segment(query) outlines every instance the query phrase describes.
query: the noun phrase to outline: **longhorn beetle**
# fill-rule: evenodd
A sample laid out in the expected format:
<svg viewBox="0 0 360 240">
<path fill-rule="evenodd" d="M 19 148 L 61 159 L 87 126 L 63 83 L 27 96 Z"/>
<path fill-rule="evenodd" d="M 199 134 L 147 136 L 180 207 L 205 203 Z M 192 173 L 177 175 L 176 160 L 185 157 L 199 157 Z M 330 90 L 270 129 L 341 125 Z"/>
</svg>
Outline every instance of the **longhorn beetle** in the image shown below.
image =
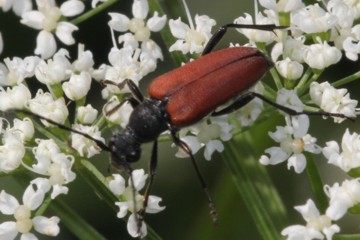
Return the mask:
<svg viewBox="0 0 360 240">
<path fill-rule="evenodd" d="M 299 114 L 330 116 L 348 118 L 342 114 L 319 112 L 310 112 L 306 111 L 298 112 L 292 109 L 282 106 L 255 92 L 246 91 L 252 86 L 274 65 L 262 52 L 254 48 L 244 47 L 237 47 L 211 52 L 229 28 L 248 28 L 269 31 L 277 29 L 282 29 L 286 27 L 271 25 L 256 25 L 228 24 L 223 26 L 214 34 L 205 47 L 201 57 L 181 67 L 175 69 L 156 78 L 150 85 L 148 89 L 149 97 L 145 98 L 132 80 L 128 79 L 118 84 L 108 80 L 101 81 L 102 83 L 116 85 L 120 88 L 128 86 L 133 96 L 126 97 L 116 106 L 107 113 L 110 114 L 117 110 L 126 102 L 130 103 L 133 108 L 128 124 L 122 132 L 111 137 L 107 145 L 89 135 L 62 125 L 38 115 L 24 110 L 14 110 L 12 111 L 28 114 L 47 121 L 65 130 L 74 132 L 92 140 L 102 149 L 111 153 L 111 164 L 116 168 L 124 168 L 131 175 L 132 169 L 130 164 L 139 160 L 141 153 L 141 143 L 153 141 L 152 154 L 149 169 L 149 181 L 145 191 L 143 207 L 138 217 L 138 232 L 140 230 L 157 166 L 157 137 L 165 131 L 169 131 L 174 143 L 189 155 L 201 185 L 206 195 L 213 221 L 217 222 L 217 213 L 212 199 L 189 146 L 177 136 L 177 132 L 182 128 L 196 123 L 207 115 L 218 116 L 230 113 L 242 107 L 255 98 L 259 98 L 271 105 L 291 115 L 301 115 Z M 217 107 L 222 105 L 230 100 L 234 100 L 231 104 L 219 111 L 214 111 Z"/>
</svg>

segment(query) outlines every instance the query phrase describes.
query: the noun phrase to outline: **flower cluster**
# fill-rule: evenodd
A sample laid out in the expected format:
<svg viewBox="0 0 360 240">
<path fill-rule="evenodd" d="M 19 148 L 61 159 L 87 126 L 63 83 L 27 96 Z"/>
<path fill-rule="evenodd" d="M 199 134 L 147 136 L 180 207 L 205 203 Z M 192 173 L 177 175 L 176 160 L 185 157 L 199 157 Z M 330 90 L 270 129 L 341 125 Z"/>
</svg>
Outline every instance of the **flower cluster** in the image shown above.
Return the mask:
<svg viewBox="0 0 360 240">
<path fill-rule="evenodd" d="M 98 62 L 92 51 L 74 37 L 73 32 L 79 30 L 78 23 L 87 19 L 99 9 L 104 10 L 113 0 L 92 0 L 91 7 L 81 0 L 68 0 L 59 5 L 53 0 L 36 0 L 36 6 L 30 0 L 18 1 L 0 1 L 0 7 L 4 12 L 12 9 L 21 24 L 39 31 L 34 46 L 34 56 L 4 56 L 0 68 L 0 112 L 16 114 L 13 122 L 0 117 L 0 174 L 9 174 L 19 171 L 32 178 L 25 187 L 22 204 L 14 197 L 3 190 L 0 194 L 0 212 L 5 215 L 13 215 L 15 220 L 0 224 L 0 239 L 14 239 L 20 233 L 23 239 L 38 239 L 32 231 L 51 236 L 59 235 L 59 217 L 42 217 L 44 210 L 37 212 L 39 208 L 45 209 L 56 198 L 71 191 L 68 184 L 76 180 L 77 176 L 90 176 L 89 183 L 100 182 L 113 193 L 117 200 L 113 204 L 119 207 L 117 218 L 127 218 L 127 230 L 132 237 L 146 237 L 148 227 L 143 221 L 145 213 L 157 213 L 166 208 L 159 205 L 162 198 L 140 192 L 146 184 L 148 176 L 143 169 L 132 170 L 127 185 L 124 177 L 118 174 L 98 173 L 88 160 L 106 150 L 104 131 L 113 131 L 113 126 L 126 128 L 134 104 L 122 102 L 132 91 L 124 83 L 129 80 L 138 85 L 143 78 L 156 69 L 160 61 L 164 59 L 162 45 L 151 38 L 167 25 L 175 40 L 169 44 L 168 53 L 181 52 L 185 59 L 199 58 L 211 38 L 216 21 L 209 16 L 196 14 L 193 21 L 189 8 L 183 0 L 187 20 L 179 18 L 168 20 L 166 15 L 150 10 L 148 0 L 133 0 L 131 17 L 119 12 L 108 12 L 109 39 L 113 42 L 108 54 L 108 63 Z M 340 232 L 340 228 L 335 222 L 360 203 L 359 169 L 360 165 L 360 135 L 347 129 L 340 145 L 335 141 L 328 141 L 325 147 L 321 147 L 316 138 L 309 133 L 310 119 L 303 111 L 310 115 L 314 112 L 332 120 L 337 124 L 357 115 L 357 100 L 351 99 L 347 89 L 338 87 L 359 78 L 359 73 L 329 82 L 319 80 L 325 69 L 339 62 L 343 56 L 351 61 L 356 61 L 360 52 L 360 25 L 356 25 L 360 17 L 360 5 L 352 1 L 331 0 L 306 6 L 302 1 L 274 0 L 258 0 L 263 10 L 259 11 L 256 0 L 254 17 L 247 13 L 232 20 L 235 24 L 283 26 L 281 28 L 271 27 L 266 30 L 235 28 L 249 40 L 245 47 L 256 47 L 274 62 L 274 69 L 270 72 L 275 84 L 258 83 L 246 90 L 263 96 L 269 105 L 278 106 L 286 125 L 280 125 L 268 134 L 278 145 L 266 149 L 259 162 L 264 165 L 274 165 L 287 161 L 288 167 L 300 174 L 308 167 L 306 156 L 310 154 L 318 156 L 322 153 L 330 164 L 334 165 L 355 178 L 324 186 L 324 192 L 329 199 L 327 209 L 320 212 L 310 198 L 305 205 L 294 207 L 305 219 L 307 225 L 295 225 L 285 228 L 281 233 L 289 239 L 332 239 L 334 234 Z M 240 130 L 267 119 L 274 110 L 260 99 L 255 98 L 243 107 L 240 101 L 241 109 L 222 116 L 208 117 L 193 125 L 181 129 L 178 134 L 181 141 L 189 146 L 193 155 L 203 148 L 205 159 L 210 160 L 215 152 L 224 152 L 223 142 L 239 135 Z M 101 86 L 102 112 L 87 98 L 93 85 Z M 76 57 L 72 57 L 68 45 L 78 46 Z M 0 33 L 0 55 L 4 48 L 3 39 L 6 35 Z M 180 148 L 177 157 L 188 157 Z M 24 118 L 24 112 L 39 119 Z M 237 43 L 231 43 L 229 47 L 242 47 Z M 42 86 L 34 91 L 31 85 Z M 219 112 L 224 106 L 213 111 Z M 125 170 L 132 169 L 126 165 Z"/>
</svg>

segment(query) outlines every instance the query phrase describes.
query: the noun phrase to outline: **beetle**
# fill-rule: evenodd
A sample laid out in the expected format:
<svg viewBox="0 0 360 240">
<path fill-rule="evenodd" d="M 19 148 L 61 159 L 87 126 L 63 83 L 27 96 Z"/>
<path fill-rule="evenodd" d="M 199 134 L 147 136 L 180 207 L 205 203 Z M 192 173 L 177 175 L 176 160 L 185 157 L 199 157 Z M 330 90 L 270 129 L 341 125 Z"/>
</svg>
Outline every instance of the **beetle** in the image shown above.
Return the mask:
<svg viewBox="0 0 360 240">
<path fill-rule="evenodd" d="M 131 163 L 138 161 L 141 155 L 141 144 L 152 141 L 153 145 L 149 169 L 150 177 L 144 196 L 144 204 L 138 218 L 139 230 L 144 217 L 149 195 L 156 171 L 157 163 L 157 139 L 162 132 L 169 131 L 174 143 L 189 155 L 202 187 L 207 197 L 213 221 L 217 222 L 217 213 L 212 199 L 189 146 L 176 135 L 181 128 L 194 124 L 209 115 L 218 116 L 230 113 L 242 107 L 255 98 L 259 98 L 273 106 L 291 115 L 297 115 L 304 114 L 333 116 L 347 118 L 342 114 L 335 114 L 323 112 L 299 112 L 278 104 L 255 92 L 246 91 L 252 86 L 274 65 L 262 52 L 255 48 L 245 47 L 234 47 L 211 52 L 229 28 L 249 28 L 269 31 L 286 28 L 281 26 L 269 25 L 256 25 L 228 24 L 223 26 L 213 36 L 205 47 L 201 57 L 195 60 L 158 77 L 148 87 L 148 97 L 144 97 L 132 80 L 128 79 L 118 84 L 108 80 L 101 81 L 105 84 L 112 84 L 124 89 L 127 85 L 133 95 L 124 98 L 120 103 L 107 113 L 111 114 L 128 101 L 133 108 L 128 124 L 121 133 L 113 135 L 107 144 L 86 134 L 55 122 L 51 120 L 25 110 L 14 110 L 14 111 L 32 115 L 49 122 L 65 130 L 74 132 L 92 140 L 102 149 L 111 153 L 111 163 L 116 169 L 124 168 L 131 175 L 132 170 Z M 215 109 L 231 100 L 235 100 L 231 104 L 218 111 Z M 135 200 L 135 190 L 133 196 Z"/>
</svg>

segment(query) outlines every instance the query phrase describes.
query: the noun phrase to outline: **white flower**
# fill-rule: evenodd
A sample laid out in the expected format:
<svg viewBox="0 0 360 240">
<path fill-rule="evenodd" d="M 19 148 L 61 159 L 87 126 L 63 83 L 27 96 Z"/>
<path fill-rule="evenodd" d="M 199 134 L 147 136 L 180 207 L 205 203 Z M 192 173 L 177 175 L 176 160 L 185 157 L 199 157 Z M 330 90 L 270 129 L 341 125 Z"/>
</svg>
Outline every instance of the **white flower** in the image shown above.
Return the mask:
<svg viewBox="0 0 360 240">
<path fill-rule="evenodd" d="M 22 120 L 18 119 L 14 119 L 14 124 L 13 128 L 9 129 L 10 131 L 14 131 L 13 133 L 19 135 L 21 140 L 24 142 L 29 140 L 32 139 L 33 136 L 35 132 L 34 126 L 30 118 L 25 118 Z"/>
<path fill-rule="evenodd" d="M 72 171 L 72 167 L 74 163 L 75 159 L 72 155 L 67 155 L 61 152 L 59 148 L 53 140 L 44 140 L 36 139 L 38 146 L 33 148 L 33 153 L 37 162 L 30 167 L 27 165 L 23 164 L 27 169 L 38 174 L 49 177 L 47 178 L 49 179 L 41 178 L 42 183 L 47 185 L 52 186 L 53 190 L 51 194 L 52 200 L 60 194 L 67 194 L 69 187 L 63 186 L 75 180 L 76 174 Z"/>
<path fill-rule="evenodd" d="M 301 101 L 297 95 L 295 90 L 288 90 L 284 88 L 278 91 L 276 102 L 280 105 L 284 106 L 299 112 L 303 111 L 305 106 L 304 105 Z"/>
<path fill-rule="evenodd" d="M 327 195 L 330 199 L 329 206 L 326 211 L 326 215 L 330 217 L 333 220 L 337 220 L 343 217 L 349 208 L 354 206 L 360 203 L 360 179 L 354 179 L 350 180 L 346 180 L 340 184 L 335 182 L 333 186 L 325 185 L 324 190 Z"/>
<path fill-rule="evenodd" d="M 39 233 L 49 236 L 58 236 L 60 229 L 58 225 L 60 220 L 58 217 L 54 217 L 48 218 L 43 216 L 39 216 L 31 217 L 33 211 L 37 209 L 42 203 L 44 199 L 46 191 L 45 193 L 42 188 L 34 187 L 35 183 L 32 182 L 26 189 L 24 193 L 22 198 L 23 204 L 20 204 L 16 198 L 8 194 L 4 191 L 0 191 L 0 213 L 7 215 L 13 215 L 16 221 L 11 221 L 3 222 L 0 226 L 0 239 L 15 239 L 18 234 L 21 233 L 21 239 L 38 239 L 34 234 L 30 232 L 33 229 Z"/>
<path fill-rule="evenodd" d="M 308 64 L 311 68 L 320 69 L 320 70 L 326 68 L 331 65 L 337 63 L 341 58 L 341 51 L 335 47 L 330 46 L 326 41 L 322 43 L 318 37 L 318 39 L 319 43 L 310 45 L 305 48 L 304 57 L 304 62 Z"/>
<path fill-rule="evenodd" d="M 11 86 L 22 83 L 24 79 L 28 78 L 33 77 L 35 69 L 38 64 L 40 60 L 41 59 L 35 56 L 30 56 L 23 59 L 16 57 L 15 57 L 11 60 L 8 58 L 4 59 L 4 63 L 6 64 L 6 68 L 0 70 L 2 72 L 0 75 L 0 85 Z"/>
<path fill-rule="evenodd" d="M 280 75 L 289 80 L 295 80 L 301 77 L 303 72 L 303 66 L 299 62 L 290 60 L 289 58 L 284 59 L 286 60 L 277 61 L 276 64 L 276 68 Z"/>
<path fill-rule="evenodd" d="M 192 151 L 192 154 L 195 154 L 201 147 L 205 146 L 204 155 L 205 159 L 210 160 L 212 154 L 216 151 L 221 152 L 225 149 L 222 143 L 218 138 L 219 138 L 223 141 L 228 141 L 231 137 L 231 130 L 235 127 L 227 123 L 227 117 L 218 117 L 216 118 L 212 118 L 211 123 L 209 123 L 205 120 L 197 124 L 181 130 L 180 135 L 181 140 L 188 144 Z M 187 153 L 183 152 L 179 147 L 179 151 L 176 154 L 177 157 L 188 157 Z M 193 135 L 184 136 L 188 131 Z"/>
<path fill-rule="evenodd" d="M 235 116 L 240 122 L 243 127 L 249 126 L 253 123 L 255 122 L 255 121 L 261 113 L 263 109 L 263 101 L 257 98 L 255 98 L 244 106 L 239 109 L 239 110 L 235 112 Z"/>
<path fill-rule="evenodd" d="M 38 10 L 28 11 L 22 14 L 22 18 L 21 23 L 36 29 L 41 30 L 37 38 L 37 46 L 35 50 L 35 54 L 39 54 L 44 59 L 51 57 L 56 51 L 57 46 L 52 32 L 55 31 L 55 35 L 59 38 L 60 41 L 67 45 L 70 45 L 76 43 L 72 36 L 72 32 L 78 29 L 76 26 L 68 22 L 60 21 L 61 16 L 70 17 L 81 13 L 84 9 L 84 3 L 77 0 L 73 0 L 65 1 L 59 9 L 56 5 L 54 0 L 42 0 L 44 1 L 36 0 Z"/>
<path fill-rule="evenodd" d="M 245 35 L 249 40 L 252 43 L 262 42 L 266 44 L 268 44 L 272 43 L 275 39 L 276 35 L 271 31 L 264 31 L 253 29 L 245 29 L 237 28 L 236 30 L 241 33 Z M 251 25 L 256 24 L 260 25 L 269 24 L 275 24 L 274 21 L 269 18 L 264 16 L 260 13 L 259 12 L 255 18 L 257 20 L 254 22 L 252 17 L 249 13 L 248 15 L 246 12 L 244 17 L 240 17 L 234 20 L 234 23 L 239 24 L 244 24 Z"/>
<path fill-rule="evenodd" d="M 84 48 L 86 47 L 82 44 L 79 44 L 78 47 L 78 56 L 76 60 L 72 63 L 73 71 L 76 73 L 83 72 L 81 71 L 86 71 L 90 73 L 91 74 L 93 70 L 94 61 L 92 52 L 90 50 L 86 50 L 86 52 Z"/>
<path fill-rule="evenodd" d="M 113 18 L 109 21 L 109 25 L 113 30 L 122 32 L 131 31 L 134 36 L 136 41 L 143 42 L 149 39 L 151 31 L 156 32 L 160 31 L 165 25 L 166 21 L 166 16 L 159 17 L 157 12 L 155 12 L 153 17 L 151 18 L 145 23 L 145 20 L 148 14 L 149 10 L 148 2 L 145 0 L 134 0 L 132 7 L 132 11 L 134 18 L 130 19 L 126 16 L 122 14 L 114 13 L 108 14 Z"/>
<path fill-rule="evenodd" d="M 281 232 L 282 235 L 287 236 L 287 240 L 292 240 L 301 239 L 305 240 L 318 239 L 323 239 L 325 234 L 327 240 L 331 240 L 333 235 L 339 232 L 340 230 L 339 226 L 331 223 L 331 219 L 326 215 L 320 215 L 319 211 L 316 207 L 313 201 L 310 198 L 305 205 L 300 206 L 296 206 L 295 209 L 300 213 L 301 213 L 304 219 L 307 223 L 307 226 L 299 225 L 293 225 L 286 228 Z"/>
<path fill-rule="evenodd" d="M 70 99 L 74 101 L 79 100 L 85 97 L 90 89 L 91 83 L 91 75 L 87 72 L 82 72 L 79 74 L 72 74 L 69 81 L 66 82 L 62 84 L 62 87 L 66 96 Z"/>
<path fill-rule="evenodd" d="M 323 9 L 317 4 L 313 5 L 310 5 L 300 9 L 293 13 L 292 20 L 293 24 L 299 27 L 299 29 L 308 34 L 325 32 L 335 26 L 337 22 L 336 16 L 331 14 Z"/>
<path fill-rule="evenodd" d="M 342 147 L 342 152 L 340 152 L 340 148 L 337 142 L 333 141 L 327 142 L 325 147 L 323 148 L 323 152 L 324 156 L 328 159 L 328 163 L 335 165 L 341 168 L 343 171 L 348 172 L 352 169 L 360 167 L 360 136 L 356 133 L 351 134 L 347 128 L 342 138 L 341 149 Z"/>
<path fill-rule="evenodd" d="M 170 29 L 173 36 L 178 39 L 171 47 L 170 45 L 169 51 L 182 51 L 183 54 L 189 53 L 193 54 L 194 53 L 201 53 L 206 45 L 211 36 L 211 28 L 216 25 L 216 21 L 212 19 L 206 15 L 195 15 L 195 27 L 192 21 L 191 16 L 188 16 L 188 21 L 189 19 L 190 26 L 182 22 L 180 16 L 177 20 L 170 19 L 169 22 Z"/>
<path fill-rule="evenodd" d="M 98 111 L 89 104 L 85 105 L 87 106 L 80 106 L 77 110 L 77 116 L 76 114 L 77 121 L 78 121 L 82 124 L 89 124 L 93 123 L 96 119 L 97 117 Z"/>
<path fill-rule="evenodd" d="M 124 218 L 129 210 L 131 213 L 128 220 L 127 227 L 129 234 L 133 237 L 139 237 L 138 228 L 138 219 L 135 214 L 134 210 L 139 211 L 143 208 L 144 197 L 138 193 L 145 185 L 148 176 L 142 168 L 137 170 L 133 170 L 132 175 L 134 184 L 134 188 L 130 187 L 132 186 L 130 178 L 129 178 L 127 187 L 125 187 L 125 180 L 121 175 L 117 174 L 113 174 L 113 179 L 109 183 L 109 187 L 111 191 L 122 199 L 122 201 L 114 203 L 119 207 L 118 218 Z M 161 198 L 156 196 L 150 195 L 148 199 L 148 203 L 145 212 L 150 214 L 155 213 L 162 211 L 166 207 L 162 207 L 159 205 Z M 146 236 L 147 232 L 146 224 L 143 221 L 141 224 L 140 233 L 141 237 Z M 133 198 L 133 191 L 135 191 L 135 200 Z M 135 201 L 136 207 L 134 206 Z"/>
<path fill-rule="evenodd" d="M 47 61 L 43 60 L 39 63 L 35 70 L 35 75 L 37 79 L 38 80 L 42 83 L 44 84 L 51 85 L 59 83 L 69 78 L 71 73 L 71 64 L 68 59 L 69 55 L 68 51 L 64 49 L 60 49 L 57 53 L 55 53 L 52 59 L 48 59 Z"/>
<path fill-rule="evenodd" d="M 2 137 L 3 145 L 0 146 L 0 172 L 4 172 L 7 173 L 12 171 L 16 169 L 20 166 L 22 160 L 25 154 L 25 147 L 22 140 L 16 132 L 17 131 L 13 131 L 5 130 L 4 136 Z"/>
<path fill-rule="evenodd" d="M 69 113 L 66 105 L 65 102 L 64 98 L 59 98 L 55 100 L 53 98 L 50 93 L 46 92 L 45 94 L 41 89 L 39 89 L 35 97 L 36 98 L 31 99 L 26 102 L 26 107 L 31 111 L 42 116 L 52 120 L 58 123 L 63 124 L 67 118 Z M 46 126 L 52 126 L 51 124 L 44 120 L 40 121 Z"/>
<path fill-rule="evenodd" d="M 276 132 L 269 132 L 269 134 L 272 139 L 280 144 L 280 147 L 271 147 L 265 150 L 265 153 L 269 154 L 270 158 L 265 155 L 261 156 L 260 161 L 261 164 L 267 165 L 271 164 L 272 165 L 278 164 L 287 160 L 288 162 L 288 170 L 293 166 L 296 173 L 302 173 L 306 166 L 306 158 L 302 152 L 305 151 L 317 154 L 319 154 L 321 151 L 320 147 L 316 145 L 316 139 L 312 137 L 307 133 L 309 126 L 309 120 L 308 116 L 304 115 L 293 117 L 285 117 L 286 122 L 287 126 L 284 127 L 278 126 Z"/>
<path fill-rule="evenodd" d="M 6 92 L 5 89 L 1 87 L 0 88 L 0 109 L 1 111 L 5 111 L 9 109 L 22 109 L 25 105 L 27 101 L 31 98 L 31 94 L 29 90 L 25 85 L 21 84 L 11 88 L 7 88 Z"/>
<path fill-rule="evenodd" d="M 145 22 L 147 16 L 149 11 L 149 8 L 147 0 L 133 0 L 132 11 L 134 18 L 130 19 L 126 16 L 122 14 L 116 13 L 110 13 L 111 19 L 109 23 L 110 28 L 115 31 L 125 32 L 129 31 L 132 33 L 128 33 L 119 37 L 119 43 L 124 43 L 124 47 L 130 47 L 134 50 L 139 47 L 139 42 L 142 42 L 141 49 L 143 51 L 147 51 L 150 53 L 145 47 L 144 43 L 148 42 L 152 42 L 154 49 L 157 49 L 155 55 L 149 55 L 149 57 L 156 59 L 163 59 L 161 51 L 157 44 L 150 39 L 151 32 L 158 32 L 165 26 L 166 22 L 166 15 L 159 17 L 157 12 L 155 11 L 153 16 Z"/>
<path fill-rule="evenodd" d="M 358 101 L 350 99 L 350 95 L 347 89 L 343 88 L 344 89 L 336 89 L 327 82 L 320 83 L 314 82 L 310 85 L 310 95 L 313 102 L 326 112 L 333 113 L 338 113 L 343 114 L 348 117 L 356 117 L 356 108 Z M 344 118 L 334 117 L 334 122 L 339 123 L 345 120 Z"/>
<path fill-rule="evenodd" d="M 89 158 L 99 153 L 101 149 L 99 147 L 95 142 L 81 135 L 72 132 L 71 135 L 71 146 L 83 157 Z M 97 126 L 86 126 L 79 124 L 73 124 L 73 129 L 77 130 L 83 133 L 85 133 L 98 140 L 105 142 L 104 138 L 101 137 L 101 132 L 99 131 Z"/>
</svg>

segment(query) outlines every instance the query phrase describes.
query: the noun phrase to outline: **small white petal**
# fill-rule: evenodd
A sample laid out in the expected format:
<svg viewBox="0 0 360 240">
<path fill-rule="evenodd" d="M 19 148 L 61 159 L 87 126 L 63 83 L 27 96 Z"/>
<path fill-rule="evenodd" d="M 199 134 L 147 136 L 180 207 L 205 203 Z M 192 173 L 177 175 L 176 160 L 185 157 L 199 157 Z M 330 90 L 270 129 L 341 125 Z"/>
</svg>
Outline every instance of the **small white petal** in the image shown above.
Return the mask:
<svg viewBox="0 0 360 240">
<path fill-rule="evenodd" d="M 43 190 L 37 189 L 36 192 L 31 183 L 26 189 L 23 195 L 23 202 L 29 209 L 34 210 L 38 208 L 42 203 L 43 201 L 45 196 L 45 192 L 41 191 Z"/>
<path fill-rule="evenodd" d="M 6 215 L 10 215 L 14 214 L 16 209 L 18 208 L 19 204 L 16 198 L 9 194 L 7 194 L 3 189 L 0 193 L 0 211 L 1 213 Z"/>
<path fill-rule="evenodd" d="M 56 29 L 56 35 L 60 40 L 62 42 L 67 45 L 71 45 L 75 43 L 75 40 L 72 35 L 72 32 L 78 30 L 78 27 L 68 22 L 59 22 Z"/>
<path fill-rule="evenodd" d="M 117 13 L 109 13 L 111 19 L 108 23 L 108 24 L 112 30 L 123 32 L 128 31 L 128 26 L 130 21 L 128 17 L 125 15 Z"/>
<path fill-rule="evenodd" d="M 138 231 L 138 224 L 136 220 L 136 218 L 134 214 L 131 214 L 128 220 L 127 227 L 127 229 L 130 235 L 135 238 L 136 237 L 144 238 L 147 234 L 147 227 L 145 223 L 143 222 L 141 222 L 140 234 Z"/>
<path fill-rule="evenodd" d="M 44 14 L 38 11 L 27 11 L 29 12 L 25 12 L 22 16 L 21 23 L 28 26 L 33 28 L 39 30 L 43 29 L 43 23 L 45 19 L 45 18 Z"/>
<path fill-rule="evenodd" d="M 37 45 L 35 50 L 35 54 L 40 55 L 42 59 L 46 59 L 52 56 L 56 51 L 57 46 L 56 43 L 55 39 L 52 33 L 45 31 L 40 31 L 40 32 L 37 37 Z"/>
<path fill-rule="evenodd" d="M 150 18 L 147 22 L 147 25 L 150 30 L 154 32 L 157 32 L 161 30 L 165 26 L 167 18 L 166 19 L 166 15 L 164 15 L 161 17 L 158 16 L 158 12 L 155 11 L 154 14 L 154 16 Z"/>
<path fill-rule="evenodd" d="M 60 9 L 63 16 L 70 17 L 77 15 L 83 12 L 85 8 L 85 6 L 83 2 L 78 0 L 68 0 L 61 5 Z"/>
<path fill-rule="evenodd" d="M 59 226 L 58 225 L 60 221 L 60 219 L 59 218 L 55 216 L 50 218 L 48 218 L 41 216 L 37 216 L 32 219 L 32 222 L 33 220 L 35 230 L 40 233 L 49 236 L 56 236 L 59 234 L 60 230 Z"/>
<path fill-rule="evenodd" d="M 109 188 L 114 194 L 119 196 L 120 195 L 124 193 L 125 189 L 125 179 L 119 174 L 113 174 L 114 179 L 109 182 Z"/>
<path fill-rule="evenodd" d="M 149 11 L 149 8 L 147 0 L 134 0 L 134 2 L 132 6 L 132 12 L 134 17 L 136 18 L 145 19 Z"/>
<path fill-rule="evenodd" d="M 16 222 L 11 221 L 7 221 L 0 224 L 0 239 L 9 240 L 15 239 L 16 235 L 17 237 L 18 232 L 16 228 Z"/>
</svg>

